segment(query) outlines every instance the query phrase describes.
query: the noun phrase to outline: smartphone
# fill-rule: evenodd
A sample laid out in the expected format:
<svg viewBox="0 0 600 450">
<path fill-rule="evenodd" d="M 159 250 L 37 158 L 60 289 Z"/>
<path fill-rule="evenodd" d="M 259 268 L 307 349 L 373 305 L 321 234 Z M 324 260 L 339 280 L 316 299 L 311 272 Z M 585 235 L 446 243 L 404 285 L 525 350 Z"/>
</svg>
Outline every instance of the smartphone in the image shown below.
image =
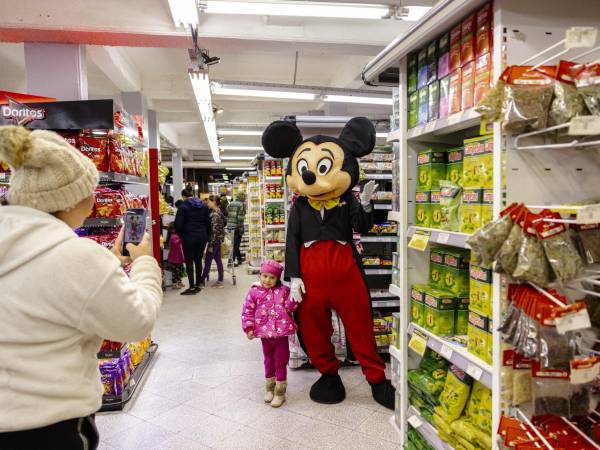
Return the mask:
<svg viewBox="0 0 600 450">
<path fill-rule="evenodd" d="M 147 209 L 143 208 L 130 208 L 126 210 L 124 217 L 124 226 L 123 243 L 122 254 L 125 256 L 130 256 L 126 248 L 128 243 L 139 244 L 142 240 L 144 236 L 146 228 Z"/>
</svg>

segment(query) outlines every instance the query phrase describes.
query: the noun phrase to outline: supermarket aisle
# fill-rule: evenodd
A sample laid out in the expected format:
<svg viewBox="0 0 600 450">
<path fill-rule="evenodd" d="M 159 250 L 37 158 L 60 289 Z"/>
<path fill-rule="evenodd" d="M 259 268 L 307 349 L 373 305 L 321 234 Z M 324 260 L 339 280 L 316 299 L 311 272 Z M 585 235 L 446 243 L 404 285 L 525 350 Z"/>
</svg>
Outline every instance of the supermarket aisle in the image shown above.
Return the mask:
<svg viewBox="0 0 600 450">
<path fill-rule="evenodd" d="M 156 361 L 136 399 L 124 412 L 98 415 L 97 421 L 102 438 L 101 450 L 139 450 L 252 449 L 398 449 L 399 436 L 389 423 L 391 412 L 376 404 L 371 398 L 370 389 L 359 368 L 344 369 L 341 374 L 348 392 L 347 400 L 340 405 L 326 406 L 317 404 L 308 399 L 308 390 L 317 377 L 315 371 L 290 371 L 287 403 L 279 410 L 263 404 L 263 387 L 262 358 L 259 341 L 248 341 L 240 329 L 239 318 L 242 298 L 255 277 L 242 274 L 238 279 L 238 287 L 232 287 L 227 277 L 225 290 L 205 289 L 199 295 L 187 297 L 168 291 L 154 337 L 160 346 Z"/>
</svg>

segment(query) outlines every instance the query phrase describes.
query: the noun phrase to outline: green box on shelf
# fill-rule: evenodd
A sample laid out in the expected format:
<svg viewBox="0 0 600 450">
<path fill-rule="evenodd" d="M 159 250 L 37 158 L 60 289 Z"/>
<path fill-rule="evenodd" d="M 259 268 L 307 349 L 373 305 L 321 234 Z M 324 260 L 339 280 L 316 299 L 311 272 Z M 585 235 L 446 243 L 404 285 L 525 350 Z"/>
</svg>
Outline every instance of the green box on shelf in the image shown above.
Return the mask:
<svg viewBox="0 0 600 450">
<path fill-rule="evenodd" d="M 446 179 L 446 150 L 441 150 L 427 149 L 418 153 L 417 158 L 417 190 L 426 190 L 439 189 L 439 181 Z"/>
<path fill-rule="evenodd" d="M 431 190 L 431 222 L 430 227 L 438 229 L 441 228 L 442 220 L 442 213 L 440 201 L 441 195 L 441 190 Z"/>
<path fill-rule="evenodd" d="M 417 284 L 411 285 L 411 321 L 416 324 L 420 326 L 424 326 L 424 302 L 426 293 L 428 289 L 428 285 Z"/>
<path fill-rule="evenodd" d="M 464 294 L 457 297 L 457 304 L 455 318 L 455 335 L 466 335 L 468 331 L 469 309 L 469 296 Z"/>
<path fill-rule="evenodd" d="M 429 280 L 429 284 L 432 288 L 443 289 L 444 285 L 444 249 L 438 248 L 432 248 L 430 251 Z"/>
<path fill-rule="evenodd" d="M 419 102 L 418 92 L 416 91 L 409 95 L 408 116 L 408 128 L 415 128 L 418 124 Z"/>
<path fill-rule="evenodd" d="M 471 263 L 469 273 L 469 285 L 470 309 L 488 317 L 492 317 L 493 272 L 491 268 L 487 268 Z"/>
<path fill-rule="evenodd" d="M 493 137 L 489 136 L 481 136 L 475 138 L 464 140 L 464 147 L 463 172 L 463 187 L 468 188 L 493 188 Z"/>
<path fill-rule="evenodd" d="M 431 191 L 417 191 L 415 194 L 415 225 L 423 227 L 430 227 L 431 223 L 431 216 L 432 212 L 431 207 Z"/>
<path fill-rule="evenodd" d="M 489 341 L 489 318 L 476 312 L 471 310 L 469 311 L 468 336 L 468 340 L 467 347 L 468 351 L 481 359 L 485 361 L 487 357 Z"/>
<path fill-rule="evenodd" d="M 453 336 L 455 329 L 455 320 L 456 298 L 452 293 L 434 289 L 429 289 L 425 296 L 425 321 L 424 328 L 436 335 L 441 336 Z"/>
<path fill-rule="evenodd" d="M 447 150 L 447 171 L 446 178 L 453 183 L 462 186 L 463 167 L 463 163 L 464 149 L 463 147 L 456 148 Z"/>
<path fill-rule="evenodd" d="M 408 81 L 407 85 L 408 93 L 410 94 L 414 93 L 417 89 L 417 79 L 418 71 L 417 73 L 418 67 L 417 69 L 418 55 L 415 53 L 411 53 L 413 54 L 408 55 L 407 62 L 407 77 Z"/>
<path fill-rule="evenodd" d="M 481 227 L 482 219 L 482 213 L 483 191 L 482 189 L 464 189 L 462 195 L 462 203 L 460 207 L 459 216 L 460 223 L 459 230 L 462 233 L 472 234 Z"/>
<path fill-rule="evenodd" d="M 445 249 L 444 253 L 443 280 L 442 289 L 453 293 L 457 295 L 469 291 L 469 265 L 470 253 L 467 251 L 463 251 L 456 249 Z"/>
<path fill-rule="evenodd" d="M 493 202 L 494 200 L 493 189 L 484 189 L 483 192 L 482 213 L 481 216 L 481 225 L 482 227 L 493 220 Z"/>
</svg>

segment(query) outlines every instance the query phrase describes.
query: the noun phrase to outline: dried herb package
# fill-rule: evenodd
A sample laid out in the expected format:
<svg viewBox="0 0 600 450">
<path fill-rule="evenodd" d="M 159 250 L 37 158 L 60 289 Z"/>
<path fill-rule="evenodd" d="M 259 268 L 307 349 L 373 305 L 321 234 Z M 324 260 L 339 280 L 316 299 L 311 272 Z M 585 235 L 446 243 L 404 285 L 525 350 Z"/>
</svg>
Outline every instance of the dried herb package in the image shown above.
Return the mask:
<svg viewBox="0 0 600 450">
<path fill-rule="evenodd" d="M 568 370 L 542 368 L 539 364 L 534 362 L 532 371 L 533 379 L 533 390 L 534 408 L 533 415 L 537 416 L 548 414 L 566 417 L 570 417 L 571 388 Z"/>
<path fill-rule="evenodd" d="M 575 354 L 575 347 L 572 337 L 573 333 L 569 332 L 563 334 L 559 334 L 556 328 L 554 319 L 557 305 L 545 305 L 539 302 L 537 314 L 540 322 L 539 333 L 539 357 L 541 368 L 553 368 L 565 370 L 569 370 L 571 361 Z"/>
<path fill-rule="evenodd" d="M 524 238 L 524 233 L 520 221 L 523 220 L 527 211 L 524 206 L 520 208 L 513 210 L 511 214 L 513 225 L 508 236 L 500 248 L 496 256 L 496 271 L 510 275 L 513 274 L 517 266 L 519 252 Z"/>
<path fill-rule="evenodd" d="M 499 79 L 490 90 L 488 90 L 481 100 L 476 106 L 476 111 L 482 115 L 482 119 L 487 122 L 494 122 L 502 119 L 502 109 L 504 102 L 505 90 L 510 72 L 510 67 L 507 67 Z"/>
<path fill-rule="evenodd" d="M 600 115 L 600 63 L 588 65 L 580 65 L 572 67 L 570 72 L 573 77 L 576 86 L 579 92 L 582 96 L 587 107 L 593 115 Z"/>
<path fill-rule="evenodd" d="M 524 234 L 518 258 L 517 265 L 513 273 L 513 277 L 520 280 L 531 282 L 543 287 L 547 286 L 551 280 L 551 273 L 550 266 L 544 252 L 544 249 L 534 227 L 533 222 L 541 217 L 528 211 L 521 222 Z"/>
<path fill-rule="evenodd" d="M 556 77 L 556 81 L 554 84 L 554 98 L 551 105 L 549 115 L 549 126 L 558 125 L 568 122 L 574 117 L 578 115 L 586 115 L 587 109 L 584 100 L 574 83 L 571 73 L 572 67 L 576 65 L 575 63 L 568 61 L 561 60 L 558 66 Z"/>
<path fill-rule="evenodd" d="M 576 234 L 576 241 L 580 252 L 588 264 L 592 264 L 600 262 L 600 224 L 588 224 L 584 225 L 575 225 L 574 227 Z"/>
</svg>

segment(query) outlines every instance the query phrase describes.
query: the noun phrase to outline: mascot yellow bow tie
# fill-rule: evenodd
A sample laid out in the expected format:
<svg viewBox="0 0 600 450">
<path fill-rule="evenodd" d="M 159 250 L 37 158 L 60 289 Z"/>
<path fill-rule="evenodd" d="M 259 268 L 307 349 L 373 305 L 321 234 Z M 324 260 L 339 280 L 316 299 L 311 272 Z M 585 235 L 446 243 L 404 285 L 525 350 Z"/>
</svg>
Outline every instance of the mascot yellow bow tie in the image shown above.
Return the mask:
<svg viewBox="0 0 600 450">
<path fill-rule="evenodd" d="M 334 199 L 319 201 L 321 200 L 316 200 L 308 199 L 309 204 L 315 209 L 315 210 L 320 211 L 324 208 L 327 210 L 334 208 L 339 205 L 340 201 L 339 197 L 335 199 Z"/>
</svg>

